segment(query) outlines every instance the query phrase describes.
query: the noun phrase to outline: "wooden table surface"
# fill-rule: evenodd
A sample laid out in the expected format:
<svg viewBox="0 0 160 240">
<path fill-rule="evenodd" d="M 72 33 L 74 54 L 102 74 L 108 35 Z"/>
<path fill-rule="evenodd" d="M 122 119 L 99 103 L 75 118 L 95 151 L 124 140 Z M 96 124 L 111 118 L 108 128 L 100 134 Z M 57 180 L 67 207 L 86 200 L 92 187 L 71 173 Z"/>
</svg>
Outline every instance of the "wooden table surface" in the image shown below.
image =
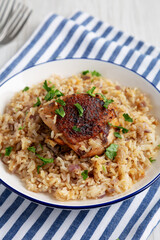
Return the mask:
<svg viewBox="0 0 160 240">
<path fill-rule="evenodd" d="M 91 14 L 123 31 L 127 32 L 132 35 L 139 39 L 149 43 L 155 46 L 160 48 L 160 0 L 18 0 L 22 1 L 33 9 L 33 12 L 29 20 L 18 36 L 10 43 L 6 45 L 0 45 L 0 69 L 9 60 L 26 41 L 48 13 L 52 12 L 57 13 L 62 15 L 68 17 L 78 10 L 86 11 Z M 149 237 L 148 240 L 160 240 L 160 223 L 154 230 Z"/>
</svg>

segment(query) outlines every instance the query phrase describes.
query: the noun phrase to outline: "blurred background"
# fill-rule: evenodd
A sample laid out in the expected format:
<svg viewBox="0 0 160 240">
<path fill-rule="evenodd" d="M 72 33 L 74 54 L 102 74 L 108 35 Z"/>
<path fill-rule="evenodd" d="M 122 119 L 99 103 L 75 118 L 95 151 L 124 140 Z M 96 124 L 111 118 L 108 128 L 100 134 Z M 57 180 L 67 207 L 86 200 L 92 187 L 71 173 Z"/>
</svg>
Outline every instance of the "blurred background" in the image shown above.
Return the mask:
<svg viewBox="0 0 160 240">
<path fill-rule="evenodd" d="M 0 68 L 2 68 L 17 52 L 24 44 L 47 15 L 52 12 L 62 15 L 65 17 L 69 17 L 77 11 L 82 11 L 87 12 L 103 21 L 107 22 L 112 25 L 118 29 L 128 33 L 132 35 L 138 39 L 149 43 L 149 44 L 160 48 L 160 0 L 18 0 L 32 9 L 32 13 L 29 19 L 26 24 L 22 30 L 15 39 L 8 43 L 4 45 L 0 43 Z M 160 224 L 152 233 L 148 240 L 160 240 Z"/>
</svg>

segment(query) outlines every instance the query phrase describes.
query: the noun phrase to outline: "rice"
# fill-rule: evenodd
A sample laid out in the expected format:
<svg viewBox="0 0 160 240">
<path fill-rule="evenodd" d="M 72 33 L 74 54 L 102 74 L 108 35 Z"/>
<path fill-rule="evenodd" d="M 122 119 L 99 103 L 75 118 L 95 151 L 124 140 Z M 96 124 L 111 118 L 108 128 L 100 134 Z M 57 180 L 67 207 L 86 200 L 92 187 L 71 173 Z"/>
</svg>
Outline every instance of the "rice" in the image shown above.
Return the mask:
<svg viewBox="0 0 160 240">
<path fill-rule="evenodd" d="M 51 196 L 61 201 L 92 198 L 99 198 L 108 195 L 114 195 L 119 194 L 129 189 L 146 174 L 147 170 L 151 165 L 150 158 L 154 158 L 158 150 L 159 139 L 156 133 L 157 131 L 158 121 L 150 113 L 151 105 L 149 99 L 141 92 L 136 88 L 121 87 L 118 83 L 113 82 L 100 76 L 92 76 L 89 72 L 85 78 L 81 74 L 67 78 L 62 78 L 56 75 L 51 76 L 47 81 L 50 88 L 53 85 L 62 92 L 67 95 L 79 92 L 85 93 L 94 86 L 96 87 L 96 92 L 104 94 L 107 99 L 113 99 L 116 106 L 116 111 L 119 123 L 123 127 L 129 130 L 125 135 L 120 129 L 121 138 L 115 138 L 114 143 L 118 145 L 118 150 L 117 155 L 114 160 L 109 159 L 105 153 L 99 157 L 95 156 L 90 158 L 80 158 L 73 150 L 69 151 L 59 151 L 59 147 L 54 140 L 62 134 L 55 134 L 53 131 L 46 127 L 40 118 L 38 112 L 39 107 L 34 107 L 38 96 L 42 104 L 46 103 L 45 99 L 46 91 L 43 87 L 43 82 L 31 88 L 27 91 L 21 91 L 15 94 L 8 105 L 6 106 L 4 114 L 0 116 L 0 145 L 1 159 L 8 169 L 13 174 L 17 174 L 24 183 L 28 190 L 36 192 L 46 192 L 51 194 Z M 35 146 L 36 151 L 41 157 L 49 159 L 54 158 L 54 162 L 46 164 L 42 166 L 43 162 L 32 152 L 27 149 L 32 146 Z M 99 145 L 98 141 L 91 139 L 89 141 L 89 147 L 87 150 L 85 145 L 81 145 L 81 150 L 89 151 L 94 147 Z M 122 115 L 127 112 L 132 119 L 133 117 L 133 122 L 127 122 Z M 86 168 L 88 172 L 88 176 L 85 181 L 81 174 Z M 12 148 L 10 155 L 6 156 L 6 148 L 11 146 Z M 57 120 L 56 116 L 53 120 L 55 124 Z M 39 165 L 39 171 L 36 170 Z"/>
</svg>

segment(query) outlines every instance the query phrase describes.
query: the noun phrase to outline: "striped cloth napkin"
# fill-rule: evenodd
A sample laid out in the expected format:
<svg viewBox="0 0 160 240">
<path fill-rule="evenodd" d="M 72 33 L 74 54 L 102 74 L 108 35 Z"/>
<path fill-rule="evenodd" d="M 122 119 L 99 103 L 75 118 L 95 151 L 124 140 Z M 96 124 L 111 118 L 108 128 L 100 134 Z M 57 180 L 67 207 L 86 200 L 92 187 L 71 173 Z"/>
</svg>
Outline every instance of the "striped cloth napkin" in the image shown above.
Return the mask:
<svg viewBox="0 0 160 240">
<path fill-rule="evenodd" d="M 1 183 L 0 188 L 0 239 L 28 240 L 31 239 L 37 240 L 42 239 L 47 240 L 52 239 L 57 240 L 61 239 L 66 240 L 77 240 L 81 239 L 86 240 L 90 239 L 94 240 L 101 239 L 108 240 L 124 239 L 145 240 L 160 220 L 160 178 L 152 186 L 136 196 L 112 206 L 106 207 L 100 209 L 84 210 L 68 210 L 54 209 L 36 204 L 19 196 L 7 189 Z M 68 19 L 55 14 L 50 14 L 23 47 L 0 72 L 0 83 L 5 81 L 14 74 L 24 69 L 39 63 L 49 61 L 58 58 L 73 58 L 77 57 L 102 59 L 122 65 L 137 72 L 145 77 L 160 89 L 160 51 L 154 47 L 137 40 L 133 37 L 128 35 L 101 21 L 83 12 L 78 12 Z"/>
</svg>

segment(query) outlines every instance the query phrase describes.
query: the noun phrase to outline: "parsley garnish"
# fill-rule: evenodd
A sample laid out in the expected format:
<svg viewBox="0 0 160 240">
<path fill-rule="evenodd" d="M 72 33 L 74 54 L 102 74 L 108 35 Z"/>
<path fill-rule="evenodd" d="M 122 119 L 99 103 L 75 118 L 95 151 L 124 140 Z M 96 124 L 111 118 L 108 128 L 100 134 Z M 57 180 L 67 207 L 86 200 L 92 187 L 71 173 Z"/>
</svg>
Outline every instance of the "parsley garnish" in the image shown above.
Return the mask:
<svg viewBox="0 0 160 240">
<path fill-rule="evenodd" d="M 112 99 L 106 99 L 104 105 L 103 106 L 107 109 L 109 104 L 115 101 Z"/>
<path fill-rule="evenodd" d="M 83 71 L 82 74 L 85 75 L 90 72 L 88 71 L 90 70 L 85 70 L 87 71 Z"/>
<path fill-rule="evenodd" d="M 98 77 L 102 75 L 98 72 L 94 70 L 94 71 L 91 72 L 92 76 L 97 76 Z"/>
<path fill-rule="evenodd" d="M 48 86 L 47 80 L 46 79 L 43 85 L 43 87 L 47 92 L 51 91 L 51 88 L 49 87 Z"/>
<path fill-rule="evenodd" d="M 120 126 L 112 125 L 112 124 L 108 122 L 108 126 L 109 125 L 116 128 L 121 129 L 122 129 L 123 134 L 124 133 L 127 133 L 129 130 Z"/>
<path fill-rule="evenodd" d="M 5 151 L 5 156 L 9 156 L 13 148 L 13 147 L 10 146 L 6 148 Z"/>
<path fill-rule="evenodd" d="M 118 138 L 122 139 L 122 137 L 119 132 L 114 132 L 114 136 Z"/>
<path fill-rule="evenodd" d="M 116 156 L 117 155 L 118 145 L 116 144 L 111 144 L 107 149 L 106 147 L 106 152 L 105 153 L 109 159 L 113 160 Z"/>
<path fill-rule="evenodd" d="M 82 107 L 79 103 L 75 103 L 77 104 L 74 104 L 78 110 L 79 114 L 79 116 L 81 116 L 82 118 L 83 114 L 83 110 L 84 111 Z"/>
<path fill-rule="evenodd" d="M 22 126 L 18 128 L 18 130 L 22 130 L 26 127 L 24 126 Z"/>
<path fill-rule="evenodd" d="M 55 97 L 60 97 L 65 95 L 57 89 L 55 91 Z"/>
<path fill-rule="evenodd" d="M 76 126 L 75 127 L 74 125 L 72 129 L 77 132 L 80 132 L 82 130 Z"/>
<path fill-rule="evenodd" d="M 32 146 L 33 147 L 28 147 L 28 150 L 34 153 L 36 152 L 36 148 Z"/>
<path fill-rule="evenodd" d="M 149 160 L 151 163 L 156 161 L 156 159 L 152 159 L 152 157 L 150 157 Z"/>
<path fill-rule="evenodd" d="M 133 119 L 126 113 L 124 113 L 123 116 L 125 120 L 125 121 L 132 122 L 133 122 Z"/>
<path fill-rule="evenodd" d="M 54 90 L 52 90 L 48 92 L 44 98 L 47 102 L 48 101 L 52 100 L 55 94 Z"/>
<path fill-rule="evenodd" d="M 95 93 L 94 95 L 93 93 L 96 88 L 95 86 L 93 87 L 89 90 L 88 89 L 87 94 L 91 95 L 89 96 L 95 97 Z"/>
<path fill-rule="evenodd" d="M 29 89 L 29 87 L 27 85 L 22 91 L 22 92 L 30 90 Z"/>
<path fill-rule="evenodd" d="M 64 107 L 60 107 L 60 108 L 55 110 L 55 113 L 61 116 L 62 117 L 66 116 L 65 115 L 65 112 L 63 108 Z"/>
<path fill-rule="evenodd" d="M 160 148 L 160 144 L 158 145 L 156 146 Z"/>
<path fill-rule="evenodd" d="M 63 106 L 67 105 L 66 104 L 63 100 L 59 98 L 59 99 L 56 100 L 56 102 Z"/>
<path fill-rule="evenodd" d="M 41 105 L 41 102 L 38 96 L 37 98 L 37 102 L 32 106 L 35 107 L 36 107 Z"/>
<path fill-rule="evenodd" d="M 35 155 L 46 164 L 49 163 L 53 163 L 54 159 L 52 158 L 50 159 L 42 157 L 38 154 Z"/>
<path fill-rule="evenodd" d="M 96 158 L 99 158 L 99 156 L 97 155 L 93 156 Z"/>
<path fill-rule="evenodd" d="M 103 164 L 102 167 L 102 168 L 104 172 L 106 172 L 106 168 Z"/>
<path fill-rule="evenodd" d="M 88 177 L 88 170 L 84 170 L 81 174 L 81 175 L 83 178 L 83 180 L 86 180 Z"/>
<path fill-rule="evenodd" d="M 38 165 L 37 167 L 37 171 L 39 175 L 39 169 L 48 163 L 53 163 L 54 159 L 52 158 L 50 159 L 42 157 L 38 154 L 35 155 L 39 158 L 39 159 L 43 161 L 43 164 L 42 165 Z"/>
</svg>

